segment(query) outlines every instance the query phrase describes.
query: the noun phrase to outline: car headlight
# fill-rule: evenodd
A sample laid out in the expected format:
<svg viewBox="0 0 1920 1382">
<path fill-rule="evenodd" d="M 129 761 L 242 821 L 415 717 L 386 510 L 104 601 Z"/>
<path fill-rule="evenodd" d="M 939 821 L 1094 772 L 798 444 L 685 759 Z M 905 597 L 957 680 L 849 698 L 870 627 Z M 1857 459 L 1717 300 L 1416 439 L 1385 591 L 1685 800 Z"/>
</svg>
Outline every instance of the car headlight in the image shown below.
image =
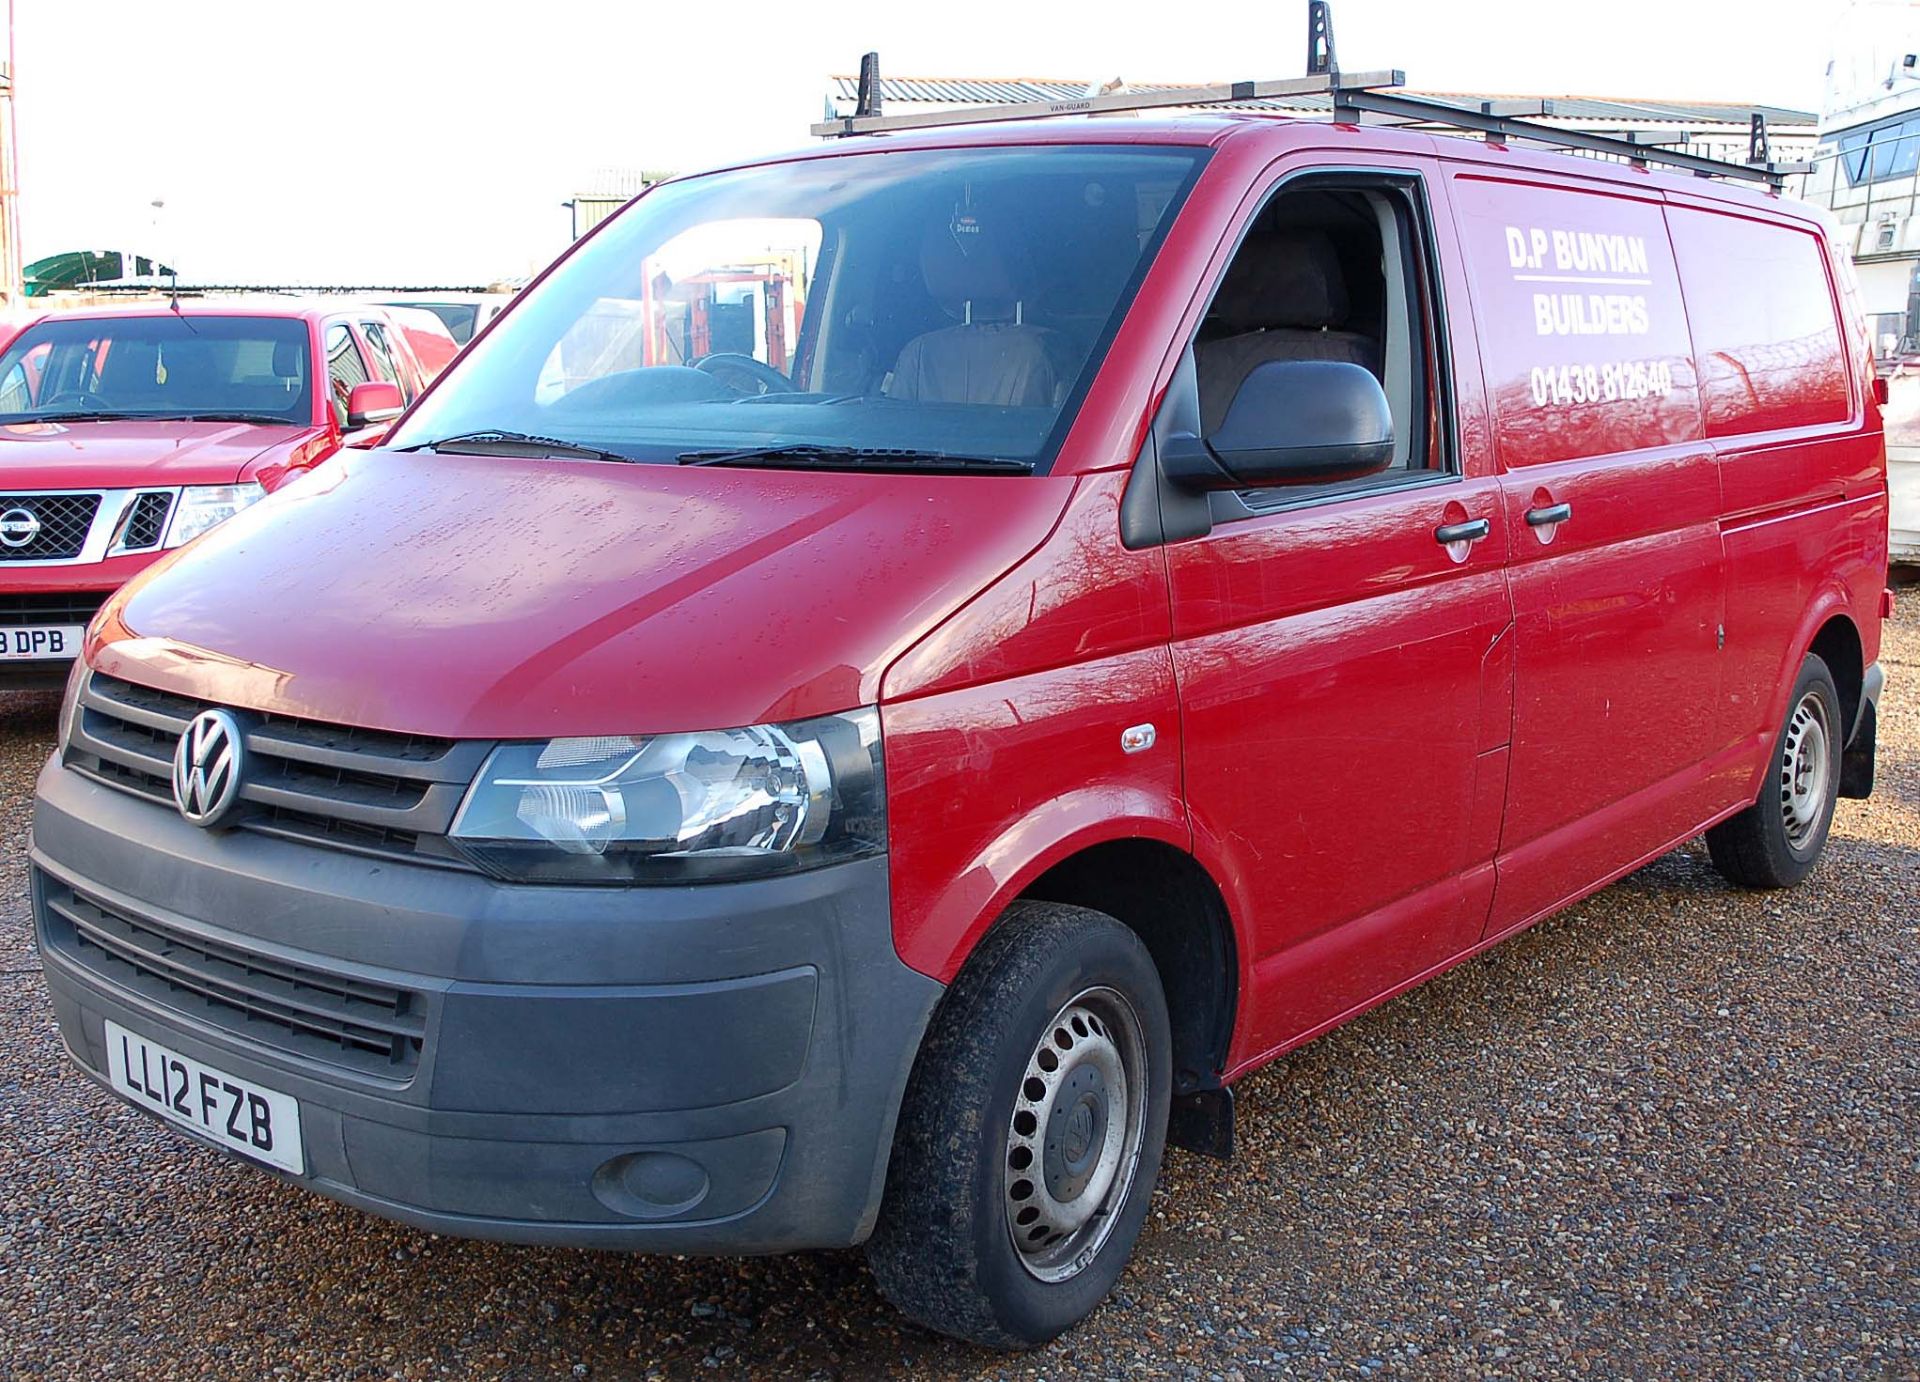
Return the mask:
<svg viewBox="0 0 1920 1382">
<path fill-rule="evenodd" d="M 262 486 L 254 481 L 234 485 L 190 486 L 183 489 L 171 520 L 165 544 L 167 548 L 177 547 L 206 532 L 263 497 L 265 492 Z"/>
<path fill-rule="evenodd" d="M 449 838 L 455 847 L 488 872 L 511 881 L 643 884 L 742 878 L 796 871 L 881 852 L 885 847 L 884 783 L 878 713 L 871 708 L 779 725 L 641 737 L 603 736 L 501 744 L 490 753 L 455 817 Z"/>
</svg>

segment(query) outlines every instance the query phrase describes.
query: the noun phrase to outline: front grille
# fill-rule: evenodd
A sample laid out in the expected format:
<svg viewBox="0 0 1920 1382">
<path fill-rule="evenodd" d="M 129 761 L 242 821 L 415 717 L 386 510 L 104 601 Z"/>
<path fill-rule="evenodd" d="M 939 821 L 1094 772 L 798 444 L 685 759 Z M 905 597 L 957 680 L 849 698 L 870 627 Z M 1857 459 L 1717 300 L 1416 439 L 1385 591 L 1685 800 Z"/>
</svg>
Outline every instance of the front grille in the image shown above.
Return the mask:
<svg viewBox="0 0 1920 1382">
<path fill-rule="evenodd" d="M 10 519 L 19 524 L 30 518 L 39 525 L 30 538 L 15 546 L 10 527 L 0 527 L 0 562 L 69 560 L 80 555 L 101 504 L 100 493 L 83 494 L 0 494 L 0 525 Z"/>
<path fill-rule="evenodd" d="M 118 550 L 137 551 L 157 547 L 162 540 L 173 501 L 171 492 L 143 492 L 136 496 L 129 507 L 117 546 Z"/>
<path fill-rule="evenodd" d="M 244 728 L 245 760 L 239 806 L 231 824 L 252 831 L 380 857 L 450 868 L 470 868 L 445 839 L 460 802 L 491 744 L 393 733 L 258 712 L 234 711 Z M 172 807 L 172 756 L 189 722 L 211 704 L 95 673 L 88 677 L 65 752 L 66 765 L 97 781 Z"/>
<path fill-rule="evenodd" d="M 402 1079 L 418 1065 L 425 1035 L 426 1001 L 416 992 L 271 956 L 235 942 L 205 938 L 151 918 L 135 917 L 43 876 L 44 928 L 49 944 L 100 977 L 180 1013 L 258 1043 L 374 1076 Z"/>
<path fill-rule="evenodd" d="M 107 597 L 107 592 L 50 592 L 46 593 L 0 593 L 0 626 L 68 626 L 89 624 Z"/>
</svg>

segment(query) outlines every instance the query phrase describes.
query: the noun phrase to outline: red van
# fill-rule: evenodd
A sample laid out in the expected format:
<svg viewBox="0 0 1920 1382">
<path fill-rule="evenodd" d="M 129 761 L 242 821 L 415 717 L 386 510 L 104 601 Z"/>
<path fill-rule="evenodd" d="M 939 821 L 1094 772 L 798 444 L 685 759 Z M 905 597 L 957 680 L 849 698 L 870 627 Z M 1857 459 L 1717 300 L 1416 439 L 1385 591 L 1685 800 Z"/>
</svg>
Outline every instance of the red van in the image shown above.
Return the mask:
<svg viewBox="0 0 1920 1382">
<path fill-rule="evenodd" d="M 1789 886 L 1818 864 L 1838 797 L 1870 789 L 1887 559 L 1887 487 L 1872 367 L 1847 275 L 1807 208 L 1719 182 L 1412 131 L 1244 114 L 1167 119 L 1040 120 L 863 139 L 655 186 L 529 287 L 372 452 L 342 452 L 133 581 L 93 624 L 37 794 L 32 869 L 37 934 L 60 1027 L 78 1065 L 137 1107 L 325 1195 L 438 1233 L 667 1253 L 756 1253 L 865 1244 L 881 1288 L 916 1320 L 989 1345 L 1033 1345 L 1096 1307 L 1134 1246 L 1167 1143 L 1226 1153 L 1237 1078 L 1700 834 L 1735 884 Z"/>
<path fill-rule="evenodd" d="M 42 313 L 24 324 L 0 353 L 0 690 L 60 686 L 75 659 L 85 627 L 109 593 L 137 572 L 348 443 L 369 442 L 438 372 L 421 364 L 409 333 L 396 327 L 383 308 L 350 304 L 193 301 Z M 457 349 L 441 330 L 448 358 Z"/>
</svg>

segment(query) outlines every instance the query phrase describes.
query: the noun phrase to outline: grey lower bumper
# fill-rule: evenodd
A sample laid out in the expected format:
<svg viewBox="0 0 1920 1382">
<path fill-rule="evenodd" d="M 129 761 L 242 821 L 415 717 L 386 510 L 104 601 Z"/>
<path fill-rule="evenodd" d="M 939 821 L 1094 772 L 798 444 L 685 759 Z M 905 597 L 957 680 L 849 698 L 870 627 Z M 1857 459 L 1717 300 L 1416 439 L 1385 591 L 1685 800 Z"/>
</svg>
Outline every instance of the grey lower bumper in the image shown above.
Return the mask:
<svg viewBox="0 0 1920 1382">
<path fill-rule="evenodd" d="M 74 1059 L 104 1083 L 107 1018 L 191 1058 L 299 1100 L 306 1170 L 298 1182 L 329 1196 L 433 1231 L 513 1241 L 680 1253 L 750 1253 L 851 1245 L 865 1238 L 877 1210 L 900 1095 L 940 985 L 901 964 L 892 945 L 886 860 L 874 859 L 763 882 L 666 889 L 511 888 L 464 872 L 400 865 L 248 834 L 204 832 L 166 810 L 49 765 L 40 778 L 32 852 L 37 936 L 60 1028 Z M 329 1023 L 352 1025 L 364 995 L 400 994 L 396 1009 L 417 1034 L 381 1058 L 326 1035 Z"/>
</svg>

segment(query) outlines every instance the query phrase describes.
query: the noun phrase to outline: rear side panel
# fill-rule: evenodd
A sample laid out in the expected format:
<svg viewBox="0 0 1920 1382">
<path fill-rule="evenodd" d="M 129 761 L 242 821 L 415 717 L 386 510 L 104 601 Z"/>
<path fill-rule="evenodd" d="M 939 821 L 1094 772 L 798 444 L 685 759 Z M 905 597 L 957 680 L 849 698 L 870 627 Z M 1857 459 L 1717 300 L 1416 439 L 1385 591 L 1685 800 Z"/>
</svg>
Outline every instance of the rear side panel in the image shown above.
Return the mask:
<svg viewBox="0 0 1920 1382">
<path fill-rule="evenodd" d="M 1782 701 L 1808 643 L 1825 619 L 1844 612 L 1858 627 L 1869 662 L 1878 650 L 1878 600 L 1886 569 L 1887 497 L 1878 417 L 1845 348 L 1825 244 L 1813 225 L 1758 218 L 1702 204 L 1671 207 L 1668 215 L 1693 327 L 1706 429 L 1717 453 L 1724 499 L 1728 600 L 1719 745 L 1738 749 L 1731 788 L 1737 796 L 1750 793 L 1783 711 Z"/>
</svg>

